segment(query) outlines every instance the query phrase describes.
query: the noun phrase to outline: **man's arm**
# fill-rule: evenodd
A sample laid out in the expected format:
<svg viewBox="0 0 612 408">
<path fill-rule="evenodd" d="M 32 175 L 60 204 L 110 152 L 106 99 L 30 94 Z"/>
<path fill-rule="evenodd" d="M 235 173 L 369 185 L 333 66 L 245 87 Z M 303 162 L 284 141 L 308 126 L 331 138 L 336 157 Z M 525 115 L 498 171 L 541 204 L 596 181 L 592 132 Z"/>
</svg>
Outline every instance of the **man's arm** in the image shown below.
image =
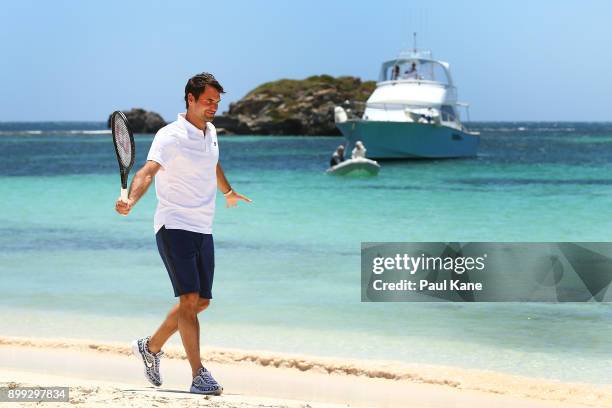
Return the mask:
<svg viewBox="0 0 612 408">
<path fill-rule="evenodd" d="M 161 167 L 161 165 L 155 161 L 149 160 L 135 175 L 130 185 L 128 197 L 128 203 L 123 202 L 119 198 L 116 202 L 115 208 L 118 213 L 126 216 L 139 199 L 144 195 L 151 183 L 155 175 Z"/>
<path fill-rule="evenodd" d="M 231 189 L 231 186 L 225 176 L 220 162 L 218 162 L 216 167 L 216 171 L 217 185 L 219 190 L 224 194 L 228 193 Z"/>
<path fill-rule="evenodd" d="M 252 202 L 252 200 L 247 197 L 240 194 L 233 190 L 226 177 L 221 166 L 221 162 L 218 162 L 216 168 L 217 185 L 219 190 L 223 193 L 226 199 L 226 207 L 235 207 L 240 199 L 241 200 L 247 202 Z"/>
</svg>

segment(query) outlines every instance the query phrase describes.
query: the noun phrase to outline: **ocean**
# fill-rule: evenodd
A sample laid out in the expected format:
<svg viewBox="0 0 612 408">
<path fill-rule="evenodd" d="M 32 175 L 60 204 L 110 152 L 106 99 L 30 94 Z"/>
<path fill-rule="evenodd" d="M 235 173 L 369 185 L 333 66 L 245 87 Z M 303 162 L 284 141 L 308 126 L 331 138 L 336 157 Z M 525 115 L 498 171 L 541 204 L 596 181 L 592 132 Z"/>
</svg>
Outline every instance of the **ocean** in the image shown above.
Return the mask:
<svg viewBox="0 0 612 408">
<path fill-rule="evenodd" d="M 383 162 L 378 177 L 348 179 L 324 174 L 332 151 L 342 140 L 338 137 L 220 136 L 220 159 L 233 188 L 253 199 L 253 203 L 228 210 L 219 196 L 215 221 L 216 267 L 212 306 L 200 316 L 203 344 L 220 347 L 476 368 L 565 381 L 612 384 L 612 304 L 446 303 L 360 303 L 360 243 L 366 241 L 610 241 L 612 228 L 612 123 L 471 123 L 471 129 L 482 132 L 479 157 L 457 160 Z M 0 147 L 4 154 L 0 169 L 0 336 L 57 337 L 126 341 L 152 333 L 175 301 L 169 279 L 156 250 L 152 221 L 156 199 L 153 186 L 127 218 L 113 212 L 120 185 L 110 132 L 99 122 L 65 122 L 57 123 L 0 123 Z M 136 168 L 144 163 L 153 135 L 136 135 Z M 177 334 L 171 342 L 181 344 Z"/>
</svg>

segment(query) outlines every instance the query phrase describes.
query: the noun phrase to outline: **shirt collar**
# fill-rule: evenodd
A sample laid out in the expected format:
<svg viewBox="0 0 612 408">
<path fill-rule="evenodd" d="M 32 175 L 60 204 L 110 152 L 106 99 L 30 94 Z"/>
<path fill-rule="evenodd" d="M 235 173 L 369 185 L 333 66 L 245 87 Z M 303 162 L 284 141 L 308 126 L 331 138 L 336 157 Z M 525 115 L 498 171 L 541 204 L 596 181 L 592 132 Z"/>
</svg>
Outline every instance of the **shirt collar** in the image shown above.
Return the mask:
<svg viewBox="0 0 612 408">
<path fill-rule="evenodd" d="M 188 132 L 189 133 L 194 133 L 198 135 L 198 136 L 202 136 L 203 132 L 203 131 L 198 128 L 190 122 L 185 117 L 186 113 L 179 113 L 177 117 L 177 119 Z M 205 123 L 204 136 L 207 132 L 209 128 L 207 123 Z"/>
</svg>

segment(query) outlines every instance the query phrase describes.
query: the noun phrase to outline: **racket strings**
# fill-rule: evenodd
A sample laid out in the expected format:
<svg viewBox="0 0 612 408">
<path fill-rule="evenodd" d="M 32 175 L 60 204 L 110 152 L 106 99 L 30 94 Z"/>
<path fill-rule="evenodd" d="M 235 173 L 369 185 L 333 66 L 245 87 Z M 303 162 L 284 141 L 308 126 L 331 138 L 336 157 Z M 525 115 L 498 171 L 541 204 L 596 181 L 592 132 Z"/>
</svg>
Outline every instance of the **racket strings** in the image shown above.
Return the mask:
<svg viewBox="0 0 612 408">
<path fill-rule="evenodd" d="M 117 118 L 114 123 L 114 137 L 115 135 L 117 149 L 120 161 L 124 167 L 128 167 L 131 163 L 132 151 L 130 135 L 126 124 L 124 121 Z"/>
</svg>

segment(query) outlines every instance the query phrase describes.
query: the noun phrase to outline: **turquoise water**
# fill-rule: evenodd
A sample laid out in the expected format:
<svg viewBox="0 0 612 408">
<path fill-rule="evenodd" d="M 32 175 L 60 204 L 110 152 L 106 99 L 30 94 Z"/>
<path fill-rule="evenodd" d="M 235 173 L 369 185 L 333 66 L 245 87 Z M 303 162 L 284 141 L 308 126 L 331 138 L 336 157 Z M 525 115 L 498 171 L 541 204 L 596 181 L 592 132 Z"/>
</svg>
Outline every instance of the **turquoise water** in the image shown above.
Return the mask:
<svg viewBox="0 0 612 408">
<path fill-rule="evenodd" d="M 253 199 L 255 203 L 228 210 L 219 198 L 215 224 L 216 264 L 213 306 L 201 316 L 203 341 L 213 346 L 452 365 L 574 381 L 612 383 L 612 304 L 484 304 L 360 303 L 360 242 L 365 241 L 609 241 L 612 222 L 609 216 L 612 200 L 612 124 L 475 123 L 483 137 L 478 159 L 406 162 L 384 162 L 378 178 L 343 178 L 324 175 L 329 154 L 341 140 L 337 138 L 277 137 L 221 137 L 221 161 L 234 188 Z M 0 145 L 6 157 L 0 165 L 0 311 L 3 317 L 0 335 L 25 335 L 35 337 L 73 337 L 123 341 L 152 332 L 174 300 L 170 283 L 156 250 L 152 226 L 155 197 L 152 188 L 128 218 L 118 216 L 112 208 L 120 186 L 110 136 L 99 123 L 12 124 L 0 124 Z M 144 162 L 152 136 L 137 135 L 137 165 Z"/>
</svg>

